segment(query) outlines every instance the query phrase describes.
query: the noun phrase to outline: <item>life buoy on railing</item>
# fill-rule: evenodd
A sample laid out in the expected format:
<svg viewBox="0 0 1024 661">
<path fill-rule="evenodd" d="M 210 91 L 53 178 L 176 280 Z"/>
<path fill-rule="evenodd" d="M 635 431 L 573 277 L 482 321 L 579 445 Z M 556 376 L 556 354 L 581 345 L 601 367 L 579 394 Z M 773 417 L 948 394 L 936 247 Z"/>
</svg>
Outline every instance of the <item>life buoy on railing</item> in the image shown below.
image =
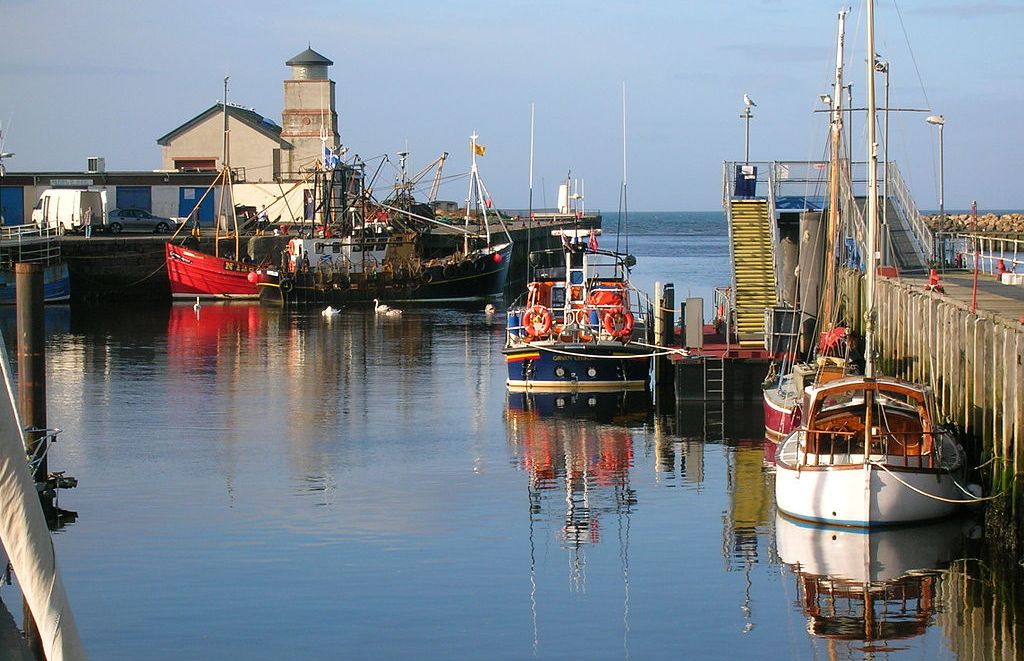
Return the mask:
<svg viewBox="0 0 1024 661">
<path fill-rule="evenodd" d="M 627 338 L 633 330 L 634 324 L 634 319 L 632 313 L 621 306 L 617 306 L 608 310 L 603 317 L 603 326 L 606 332 L 613 338 Z"/>
<path fill-rule="evenodd" d="M 546 307 L 539 305 L 535 305 L 528 310 L 524 316 L 523 323 L 526 332 L 529 337 L 536 338 L 546 336 L 551 329 L 553 318 L 552 314 Z"/>
</svg>

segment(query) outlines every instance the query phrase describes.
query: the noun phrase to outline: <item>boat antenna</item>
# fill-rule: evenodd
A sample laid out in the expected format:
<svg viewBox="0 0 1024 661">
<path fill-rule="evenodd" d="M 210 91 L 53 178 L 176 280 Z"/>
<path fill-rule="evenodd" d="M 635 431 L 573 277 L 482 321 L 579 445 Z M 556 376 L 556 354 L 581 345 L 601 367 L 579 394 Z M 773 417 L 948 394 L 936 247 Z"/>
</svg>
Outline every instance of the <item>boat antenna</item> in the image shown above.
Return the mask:
<svg viewBox="0 0 1024 661">
<path fill-rule="evenodd" d="M 531 101 L 530 126 L 529 174 L 528 214 L 527 223 L 527 259 L 525 262 L 526 281 L 529 282 L 530 270 L 529 256 L 531 251 L 532 230 L 533 220 L 533 192 L 534 170 L 534 155 L 535 103 Z"/>
<path fill-rule="evenodd" d="M 627 216 L 628 212 L 627 199 L 627 171 L 626 148 L 626 84 L 623 80 L 622 87 L 622 133 L 623 137 L 622 156 L 622 170 L 623 174 L 620 195 L 620 204 L 616 242 L 616 252 L 619 252 L 619 237 L 624 235 L 624 251 L 628 253 L 628 233 Z"/>
<path fill-rule="evenodd" d="M 878 148 L 876 141 L 875 123 L 876 117 L 875 76 L 874 0 L 867 0 L 867 118 L 868 170 L 867 223 L 866 246 L 867 250 L 865 300 L 865 331 L 864 354 L 865 362 L 864 375 L 869 378 L 874 376 L 874 330 L 876 316 L 875 303 L 875 286 L 877 265 L 876 246 L 878 191 L 877 171 L 878 165 Z"/>
</svg>

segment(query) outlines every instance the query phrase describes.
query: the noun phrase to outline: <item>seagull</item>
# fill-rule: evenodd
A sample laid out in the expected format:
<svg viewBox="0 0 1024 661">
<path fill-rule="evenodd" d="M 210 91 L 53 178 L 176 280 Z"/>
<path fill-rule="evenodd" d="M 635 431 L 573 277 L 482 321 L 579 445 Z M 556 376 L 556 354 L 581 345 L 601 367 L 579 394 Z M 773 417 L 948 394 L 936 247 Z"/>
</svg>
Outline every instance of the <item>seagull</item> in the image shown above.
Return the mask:
<svg viewBox="0 0 1024 661">
<path fill-rule="evenodd" d="M 390 307 L 387 305 L 379 303 L 378 299 L 373 299 L 374 308 L 375 312 L 383 314 L 389 311 Z"/>
<path fill-rule="evenodd" d="M 200 302 L 200 298 L 201 297 L 197 296 L 196 301 L 193 307 L 194 311 L 198 317 L 201 307 Z"/>
<path fill-rule="evenodd" d="M 322 312 L 323 316 L 327 317 L 339 314 L 341 311 L 340 309 L 336 309 L 329 305 L 329 306 L 325 308 Z"/>
<path fill-rule="evenodd" d="M 751 107 L 751 106 L 755 107 L 758 105 L 746 94 L 743 95 L 743 100 L 744 102 L 747 107 Z"/>
</svg>

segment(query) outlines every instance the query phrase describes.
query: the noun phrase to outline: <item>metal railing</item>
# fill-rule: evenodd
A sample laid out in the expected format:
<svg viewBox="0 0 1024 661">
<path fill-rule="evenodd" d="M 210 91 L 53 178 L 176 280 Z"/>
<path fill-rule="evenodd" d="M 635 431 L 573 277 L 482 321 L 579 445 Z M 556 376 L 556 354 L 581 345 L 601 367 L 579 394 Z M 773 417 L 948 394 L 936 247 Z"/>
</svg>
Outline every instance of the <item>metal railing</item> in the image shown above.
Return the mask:
<svg viewBox="0 0 1024 661">
<path fill-rule="evenodd" d="M 889 161 L 888 168 L 889 179 L 888 184 L 889 197 L 894 203 L 896 210 L 911 229 L 910 235 L 914 240 L 914 247 L 925 263 L 932 262 L 935 258 L 935 238 L 932 231 L 925 222 L 909 190 L 901 175 L 896 163 Z"/>
</svg>

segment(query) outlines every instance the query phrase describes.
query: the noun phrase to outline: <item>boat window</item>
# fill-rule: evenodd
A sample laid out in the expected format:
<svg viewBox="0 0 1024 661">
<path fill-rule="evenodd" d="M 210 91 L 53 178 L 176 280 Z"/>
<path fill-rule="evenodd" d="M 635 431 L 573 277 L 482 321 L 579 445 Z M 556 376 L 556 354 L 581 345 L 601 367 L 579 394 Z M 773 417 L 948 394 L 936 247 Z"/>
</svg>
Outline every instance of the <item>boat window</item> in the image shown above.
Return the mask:
<svg viewBox="0 0 1024 661">
<path fill-rule="evenodd" d="M 573 268 L 583 268 L 583 260 L 584 254 L 581 252 L 575 251 L 570 252 L 570 266 Z"/>
<path fill-rule="evenodd" d="M 337 242 L 336 242 L 332 244 L 332 252 L 336 254 L 341 252 L 341 244 Z"/>
<path fill-rule="evenodd" d="M 554 286 L 551 291 L 551 308 L 559 308 L 564 306 L 566 293 L 564 285 L 559 284 Z"/>
<path fill-rule="evenodd" d="M 324 243 L 318 242 L 314 244 L 314 250 L 315 254 L 323 254 Z"/>
</svg>

